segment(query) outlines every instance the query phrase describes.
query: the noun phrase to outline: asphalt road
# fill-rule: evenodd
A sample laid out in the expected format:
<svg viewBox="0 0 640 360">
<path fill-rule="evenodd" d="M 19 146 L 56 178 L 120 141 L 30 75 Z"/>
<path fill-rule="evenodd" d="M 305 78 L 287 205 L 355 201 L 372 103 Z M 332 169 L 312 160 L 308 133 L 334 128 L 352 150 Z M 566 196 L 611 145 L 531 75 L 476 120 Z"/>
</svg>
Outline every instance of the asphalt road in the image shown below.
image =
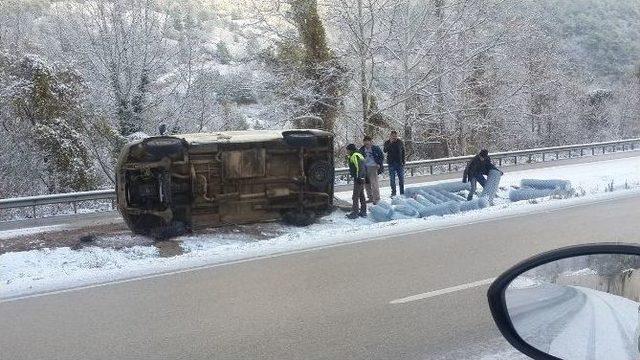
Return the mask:
<svg viewBox="0 0 640 360">
<path fill-rule="evenodd" d="M 640 217 L 640 197 L 631 197 L 533 214 L 497 219 L 378 240 L 331 247 L 196 269 L 188 271 L 8 301 L 0 303 L 0 358 L 5 359 L 411 359 L 465 359 L 507 351 L 508 347 L 500 338 L 490 318 L 485 297 L 486 283 L 519 260 L 542 251 L 571 244 L 607 241 L 637 242 L 638 238 L 637 222 Z"/>
<path fill-rule="evenodd" d="M 117 225 L 121 228 L 123 224 L 122 220 L 117 211 L 110 211 L 96 213 L 74 214 L 41 218 L 10 221 L 0 221 L 0 232 L 6 232 L 21 229 L 41 227 L 48 227 L 42 230 L 47 232 L 73 230 L 76 229 L 88 229 L 95 226 L 113 225 Z M 540 168 L 602 161 L 640 156 L 640 150 L 630 151 L 611 153 L 601 155 L 567 159 L 563 159 L 537 163 L 505 166 L 501 170 L 508 172 Z M 458 179 L 462 177 L 461 172 L 451 172 L 437 175 L 406 177 L 406 184 L 419 183 L 449 179 Z M 353 185 L 338 185 L 335 190 L 336 192 L 343 191 L 350 191 Z M 381 180 L 381 186 L 388 186 L 388 180 Z M 13 236 L 12 234 L 4 235 L 0 233 L 0 239 Z"/>
</svg>

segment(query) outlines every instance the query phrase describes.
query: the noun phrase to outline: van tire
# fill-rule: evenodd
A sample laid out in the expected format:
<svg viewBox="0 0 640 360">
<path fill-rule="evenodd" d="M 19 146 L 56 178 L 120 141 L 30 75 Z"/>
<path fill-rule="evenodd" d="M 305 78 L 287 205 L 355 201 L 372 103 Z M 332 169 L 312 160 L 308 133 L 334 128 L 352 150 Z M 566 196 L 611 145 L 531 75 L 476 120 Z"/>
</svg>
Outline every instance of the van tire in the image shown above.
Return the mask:
<svg viewBox="0 0 640 360">
<path fill-rule="evenodd" d="M 310 148 L 318 146 L 318 140 L 316 136 L 310 133 L 302 132 L 289 132 L 283 134 L 284 140 L 286 144 L 292 147 L 303 148 Z"/>
<path fill-rule="evenodd" d="M 164 240 L 182 235 L 188 232 L 188 230 L 184 223 L 176 221 L 172 222 L 169 224 L 164 224 L 164 221 L 159 217 L 151 215 L 143 215 L 133 220 L 133 222 L 130 227 L 135 234 L 151 237 L 157 240 Z"/>
<path fill-rule="evenodd" d="M 289 211 L 283 214 L 283 221 L 287 224 L 295 226 L 302 227 L 308 226 L 314 223 L 316 218 L 316 214 L 311 211 L 297 212 L 299 211 Z"/>
<path fill-rule="evenodd" d="M 307 176 L 309 184 L 314 187 L 320 190 L 324 189 L 324 188 L 334 181 L 334 169 L 328 161 L 323 160 L 319 160 L 312 163 L 309 167 L 307 171 Z"/>
<path fill-rule="evenodd" d="M 187 228 L 182 222 L 176 221 L 168 225 L 160 227 L 153 229 L 149 235 L 150 236 L 159 241 L 166 240 L 183 235 L 187 233 Z"/>
</svg>

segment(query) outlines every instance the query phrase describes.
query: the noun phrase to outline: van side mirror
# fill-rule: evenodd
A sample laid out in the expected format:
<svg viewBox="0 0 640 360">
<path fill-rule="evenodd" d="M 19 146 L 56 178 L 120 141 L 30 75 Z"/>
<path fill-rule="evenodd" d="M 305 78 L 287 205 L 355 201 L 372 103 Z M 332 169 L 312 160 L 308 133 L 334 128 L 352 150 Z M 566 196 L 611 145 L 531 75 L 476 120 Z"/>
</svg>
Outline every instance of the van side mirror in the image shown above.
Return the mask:
<svg viewBox="0 0 640 360">
<path fill-rule="evenodd" d="M 597 359 L 640 359 L 640 246 L 630 244 L 607 243 L 574 246 L 545 253 L 529 259 L 511 268 L 495 280 L 487 292 L 492 315 L 501 333 L 512 346 L 534 359 L 563 359 L 568 360 Z"/>
</svg>

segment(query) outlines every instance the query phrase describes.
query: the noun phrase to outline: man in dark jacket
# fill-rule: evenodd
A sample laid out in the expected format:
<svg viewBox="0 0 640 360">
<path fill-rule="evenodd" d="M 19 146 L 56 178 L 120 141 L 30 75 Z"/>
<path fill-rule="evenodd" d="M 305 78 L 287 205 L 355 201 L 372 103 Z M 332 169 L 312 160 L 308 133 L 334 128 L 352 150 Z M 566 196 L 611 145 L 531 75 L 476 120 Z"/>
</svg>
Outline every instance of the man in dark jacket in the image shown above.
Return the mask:
<svg viewBox="0 0 640 360">
<path fill-rule="evenodd" d="M 496 170 L 502 172 L 493 165 L 486 149 L 482 149 L 467 165 L 463 174 L 463 184 L 470 180 L 471 184 L 471 190 L 466 200 L 471 200 L 476 190 L 478 182 L 484 187 L 487 179 L 484 176 L 489 174 L 490 170 Z"/>
<path fill-rule="evenodd" d="M 373 145 L 371 137 L 365 136 L 363 140 L 364 146 L 360 147 L 360 152 L 365 158 L 366 177 L 365 186 L 366 193 L 368 197 L 368 202 L 373 202 L 374 205 L 380 201 L 380 195 L 378 177 L 383 171 L 384 161 L 384 155 L 379 146 Z"/>
<path fill-rule="evenodd" d="M 395 130 L 390 133 L 390 139 L 385 142 L 383 147 L 386 154 L 387 152 L 387 160 L 390 180 L 390 184 L 392 192 L 391 196 L 396 196 L 396 191 L 395 176 L 397 175 L 399 184 L 400 194 L 404 195 L 404 177 L 405 155 L 404 143 L 399 139 L 396 131 Z"/>
<path fill-rule="evenodd" d="M 349 144 L 346 148 L 348 152 L 348 163 L 351 177 L 354 179 L 354 183 L 352 199 L 352 212 L 346 216 L 351 219 L 355 219 L 358 217 L 367 217 L 366 201 L 364 191 L 366 173 L 365 166 L 365 157 L 359 152 L 354 144 Z"/>
</svg>

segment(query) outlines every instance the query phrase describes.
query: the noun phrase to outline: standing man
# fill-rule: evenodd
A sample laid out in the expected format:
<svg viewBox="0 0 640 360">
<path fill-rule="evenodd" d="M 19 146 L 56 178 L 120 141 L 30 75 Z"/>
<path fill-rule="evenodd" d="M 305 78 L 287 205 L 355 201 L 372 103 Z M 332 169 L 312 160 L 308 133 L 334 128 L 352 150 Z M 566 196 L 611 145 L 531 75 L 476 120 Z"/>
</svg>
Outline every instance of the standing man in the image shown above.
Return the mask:
<svg viewBox="0 0 640 360">
<path fill-rule="evenodd" d="M 463 184 L 470 180 L 471 184 L 471 190 L 466 200 L 471 200 L 476 191 L 477 183 L 480 183 L 484 189 L 486 182 L 484 175 L 488 175 L 490 171 L 494 169 L 503 173 L 493 165 L 486 149 L 482 149 L 468 164 L 465 169 L 463 175 Z"/>
<path fill-rule="evenodd" d="M 351 177 L 354 179 L 354 183 L 352 199 L 352 212 L 346 216 L 350 219 L 355 219 L 359 217 L 367 217 L 366 201 L 364 192 L 366 172 L 365 167 L 365 157 L 359 152 L 354 144 L 350 144 L 346 147 L 348 154 L 348 163 Z"/>
<path fill-rule="evenodd" d="M 400 195 L 404 195 L 404 177 L 405 155 L 404 143 L 399 139 L 396 130 L 391 131 L 389 139 L 384 144 L 384 152 L 387 153 L 387 161 L 389 170 L 390 184 L 392 192 L 391 196 L 396 196 L 396 191 L 395 177 L 397 174 L 399 185 Z"/>
<path fill-rule="evenodd" d="M 372 144 L 372 138 L 369 136 L 365 136 L 363 140 L 364 145 L 360 149 L 360 153 L 364 155 L 365 159 L 366 177 L 365 187 L 368 198 L 368 202 L 372 202 L 375 206 L 380 200 L 380 195 L 378 177 L 383 171 L 384 167 L 384 155 L 380 147 Z"/>
</svg>

